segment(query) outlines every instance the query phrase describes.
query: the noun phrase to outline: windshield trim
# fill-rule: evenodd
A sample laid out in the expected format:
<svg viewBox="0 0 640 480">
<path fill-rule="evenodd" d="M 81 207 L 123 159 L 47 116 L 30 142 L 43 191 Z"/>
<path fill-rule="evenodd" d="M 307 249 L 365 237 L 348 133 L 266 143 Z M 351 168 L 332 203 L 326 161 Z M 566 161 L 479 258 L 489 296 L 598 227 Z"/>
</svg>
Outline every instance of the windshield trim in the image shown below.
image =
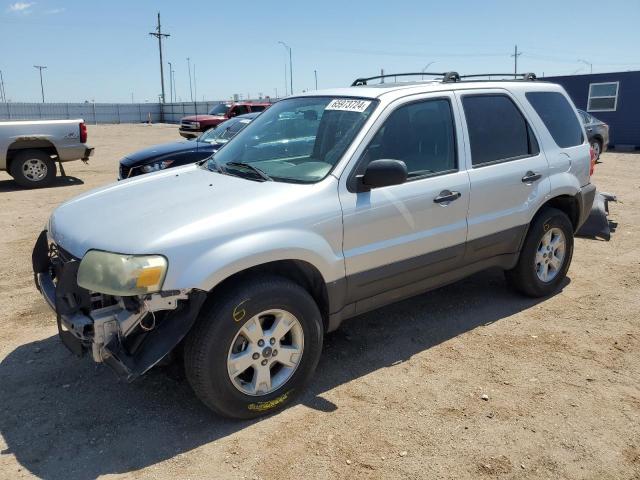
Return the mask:
<svg viewBox="0 0 640 480">
<path fill-rule="evenodd" d="M 270 175 L 273 181 L 278 182 L 296 184 L 315 184 L 323 181 L 333 174 L 334 170 L 340 165 L 345 157 L 356 141 L 358 137 L 362 135 L 368 123 L 375 120 L 376 116 L 374 115 L 381 103 L 379 98 L 374 98 L 355 95 L 300 95 L 302 96 L 287 97 L 279 100 L 270 105 L 272 107 L 278 103 L 293 100 L 318 98 L 339 99 L 353 99 L 370 101 L 372 105 L 372 109 L 368 117 L 346 147 L 340 158 L 336 161 L 322 178 L 315 180 L 305 180 L 297 178 L 287 177 L 283 177 L 275 175 Z M 219 172 L 215 169 L 208 168 L 208 160 L 224 149 L 228 145 L 237 137 L 240 132 L 226 142 L 211 156 L 203 160 L 202 166 L 212 172 L 217 173 Z M 258 116 L 254 120 L 257 120 Z"/>
</svg>

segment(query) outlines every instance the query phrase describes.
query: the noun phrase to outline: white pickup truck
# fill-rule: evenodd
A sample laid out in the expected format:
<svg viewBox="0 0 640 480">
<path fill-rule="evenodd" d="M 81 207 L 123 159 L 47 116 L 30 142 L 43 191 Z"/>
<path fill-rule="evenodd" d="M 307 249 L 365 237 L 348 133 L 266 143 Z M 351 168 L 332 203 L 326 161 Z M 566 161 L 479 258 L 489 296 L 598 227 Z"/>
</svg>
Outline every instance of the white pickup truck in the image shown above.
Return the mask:
<svg viewBox="0 0 640 480">
<path fill-rule="evenodd" d="M 49 186 L 56 177 L 56 162 L 60 163 L 61 171 L 64 175 L 63 162 L 81 159 L 86 161 L 93 153 L 93 148 L 87 146 L 87 129 L 83 119 L 74 120 L 26 121 L 18 121 L 0 122 L 0 171 L 4 170 L 8 172 L 20 186 L 29 188 Z"/>
</svg>

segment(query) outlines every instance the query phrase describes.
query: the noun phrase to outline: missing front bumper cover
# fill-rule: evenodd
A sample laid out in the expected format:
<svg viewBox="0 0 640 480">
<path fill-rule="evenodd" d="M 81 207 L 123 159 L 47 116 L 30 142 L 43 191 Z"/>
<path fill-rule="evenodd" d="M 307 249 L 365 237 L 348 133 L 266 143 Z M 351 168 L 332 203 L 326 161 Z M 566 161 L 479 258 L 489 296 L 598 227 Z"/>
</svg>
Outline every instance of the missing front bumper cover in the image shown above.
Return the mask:
<svg viewBox="0 0 640 480">
<path fill-rule="evenodd" d="M 186 335 L 194 323 L 207 295 L 205 291 L 191 290 L 188 294 L 180 292 L 166 292 L 146 302 L 146 307 L 156 314 L 162 313 L 162 321 L 152 330 L 146 333 L 131 347 L 125 338 L 146 314 L 147 310 L 132 312 L 125 307 L 123 302 L 92 310 L 92 293 L 78 286 L 76 280 L 79 260 L 71 257 L 57 255 L 49 246 L 45 230 L 38 238 L 32 255 L 34 275 L 36 286 L 52 309 L 56 312 L 59 335 L 64 345 L 75 354 L 80 356 L 87 350 L 91 348 L 94 360 L 109 364 L 121 377 L 131 381 L 143 374 L 165 357 Z"/>
</svg>

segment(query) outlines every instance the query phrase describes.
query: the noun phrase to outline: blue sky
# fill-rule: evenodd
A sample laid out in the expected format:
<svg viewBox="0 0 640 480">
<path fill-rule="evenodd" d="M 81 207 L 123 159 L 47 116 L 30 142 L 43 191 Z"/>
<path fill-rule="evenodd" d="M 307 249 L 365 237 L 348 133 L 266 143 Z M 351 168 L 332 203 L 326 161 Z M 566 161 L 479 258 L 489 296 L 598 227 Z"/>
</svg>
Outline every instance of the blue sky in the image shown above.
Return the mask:
<svg viewBox="0 0 640 480">
<path fill-rule="evenodd" d="M 177 96 L 189 100 L 189 83 L 186 56 L 196 65 L 198 99 L 225 99 L 236 93 L 250 96 L 284 94 L 286 51 L 278 42 L 282 40 L 292 46 L 294 92 L 314 88 L 314 69 L 318 71 L 319 88 L 348 85 L 356 76 L 374 75 L 383 67 L 385 72 L 420 71 L 428 62 L 435 62 L 428 70 L 440 71 L 455 70 L 461 73 L 512 71 L 514 44 L 524 53 L 519 58 L 519 71 L 553 74 L 588 73 L 590 68 L 577 60 L 582 58 L 592 63 L 594 72 L 640 69 L 640 0 L 598 2 L 554 0 L 520 1 L 348 1 L 344 0 L 245 2 L 219 0 L 214 2 L 192 0 L 178 2 L 126 1 L 0 0 L 0 63 L 8 98 L 14 101 L 40 101 L 39 73 L 32 65 L 48 65 L 44 72 L 46 101 L 132 101 L 155 101 L 160 91 L 157 40 L 147 34 L 155 28 L 156 12 L 161 11 L 163 29 L 172 36 L 164 42 L 167 99 L 169 82 L 167 61 L 174 63 Z"/>
</svg>

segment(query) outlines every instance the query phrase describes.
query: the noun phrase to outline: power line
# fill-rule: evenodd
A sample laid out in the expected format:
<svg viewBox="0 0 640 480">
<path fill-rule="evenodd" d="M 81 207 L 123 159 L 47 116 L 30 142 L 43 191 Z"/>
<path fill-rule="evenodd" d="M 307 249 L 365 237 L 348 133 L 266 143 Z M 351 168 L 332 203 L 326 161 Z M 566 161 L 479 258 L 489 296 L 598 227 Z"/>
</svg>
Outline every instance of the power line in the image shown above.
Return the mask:
<svg viewBox="0 0 640 480">
<path fill-rule="evenodd" d="M 170 36 L 170 34 L 163 34 L 161 30 L 160 11 L 157 14 L 157 23 L 156 32 L 151 32 L 148 34 L 155 37 L 158 39 L 159 53 L 160 68 L 161 86 L 161 99 L 162 103 L 165 103 L 165 90 L 164 86 L 163 63 L 162 42 L 162 38 L 165 37 L 165 38 Z"/>
</svg>

